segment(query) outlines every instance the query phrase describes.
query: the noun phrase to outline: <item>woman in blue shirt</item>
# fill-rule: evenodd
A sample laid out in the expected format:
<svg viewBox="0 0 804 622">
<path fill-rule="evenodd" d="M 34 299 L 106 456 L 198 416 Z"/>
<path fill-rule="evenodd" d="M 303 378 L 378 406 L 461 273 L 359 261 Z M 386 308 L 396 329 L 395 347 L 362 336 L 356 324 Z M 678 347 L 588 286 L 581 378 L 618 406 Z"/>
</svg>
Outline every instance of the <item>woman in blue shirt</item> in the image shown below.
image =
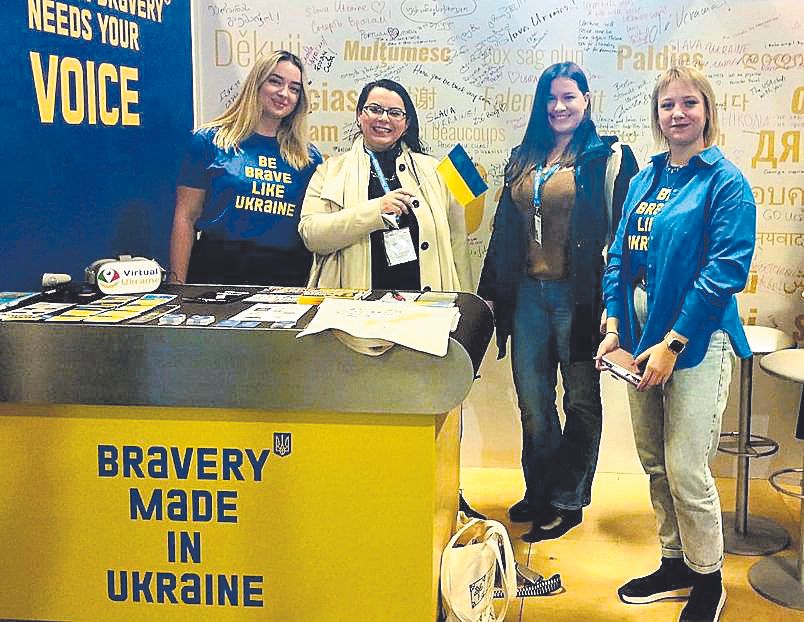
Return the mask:
<svg viewBox="0 0 804 622">
<path fill-rule="evenodd" d="M 636 445 L 643 467 L 650 478 L 650 494 L 657 518 L 662 557 L 660 569 L 650 575 L 629 581 L 617 592 L 625 603 L 643 604 L 670 597 L 690 596 L 681 616 L 681 621 L 718 620 L 725 599 L 720 570 L 724 556 L 719 497 L 708 465 L 717 448 L 722 414 L 726 405 L 734 357 L 751 355 L 738 315 L 735 294 L 744 288 L 755 244 L 755 206 L 750 186 L 740 171 L 714 145 L 718 130 L 714 91 L 707 79 L 693 67 L 667 69 L 658 79 L 651 98 L 653 135 L 670 149 L 658 155 L 632 180 L 604 278 L 604 296 L 607 313 L 606 334 L 596 358 L 620 347 L 635 354 L 635 363 L 645 367 L 638 387 L 629 387 L 628 394 Z"/>
<path fill-rule="evenodd" d="M 171 281 L 181 283 L 305 285 L 312 260 L 297 231 L 304 194 L 313 172 L 322 159 L 317 150 L 309 144 L 306 121 L 309 111 L 303 68 L 300 59 L 290 52 L 277 51 L 258 59 L 246 78 L 234 103 L 221 115 L 194 132 L 179 173 L 176 204 L 170 245 Z"/>
</svg>

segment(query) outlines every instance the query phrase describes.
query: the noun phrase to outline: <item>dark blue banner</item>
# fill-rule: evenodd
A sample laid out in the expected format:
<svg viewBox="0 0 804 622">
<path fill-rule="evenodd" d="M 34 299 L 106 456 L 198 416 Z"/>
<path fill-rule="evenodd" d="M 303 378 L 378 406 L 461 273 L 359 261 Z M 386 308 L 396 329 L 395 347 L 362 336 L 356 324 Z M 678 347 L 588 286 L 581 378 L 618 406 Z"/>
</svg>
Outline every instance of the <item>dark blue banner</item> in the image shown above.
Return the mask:
<svg viewBox="0 0 804 622">
<path fill-rule="evenodd" d="M 172 219 L 176 171 L 192 122 L 192 81 L 189 3 L 179 0 L 15 0 L 6 4 L 3 25 L 5 55 L 0 66 L 0 135 L 3 139 L 3 203 L 0 213 L 0 289 L 36 290 L 43 272 L 65 272 L 81 278 L 84 267 L 96 259 L 126 253 L 154 257 L 167 266 L 167 247 Z"/>
</svg>

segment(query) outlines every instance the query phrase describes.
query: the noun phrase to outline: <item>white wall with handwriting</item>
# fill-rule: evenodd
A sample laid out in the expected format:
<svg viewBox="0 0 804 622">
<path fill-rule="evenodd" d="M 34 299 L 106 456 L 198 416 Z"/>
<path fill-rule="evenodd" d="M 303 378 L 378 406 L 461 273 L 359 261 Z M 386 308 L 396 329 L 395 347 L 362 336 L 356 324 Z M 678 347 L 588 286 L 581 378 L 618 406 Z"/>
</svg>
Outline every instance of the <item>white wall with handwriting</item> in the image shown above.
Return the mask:
<svg viewBox="0 0 804 622">
<path fill-rule="evenodd" d="M 717 92 L 721 129 L 718 145 L 747 175 L 757 200 L 757 246 L 748 288 L 738 299 L 744 322 L 778 327 L 804 343 L 804 167 L 800 134 L 804 123 L 804 22 L 800 0 L 693 0 L 671 3 L 658 0 L 567 0 L 482 2 L 475 0 L 210 0 L 193 2 L 196 123 L 210 119 L 231 103 L 255 58 L 274 49 L 288 49 L 299 55 L 307 66 L 313 113 L 311 123 L 312 140 L 327 155 L 347 149 L 354 126 L 356 100 L 363 83 L 389 77 L 407 86 L 419 112 L 423 138 L 433 156 L 440 157 L 460 141 L 488 181 L 490 190 L 465 210 L 476 279 L 480 274 L 508 153 L 522 138 L 539 74 L 551 63 L 569 60 L 577 62 L 589 75 L 594 119 L 601 133 L 611 133 L 632 146 L 642 166 L 655 151 L 649 127 L 648 97 L 657 74 L 672 64 L 695 64 L 708 75 Z M 466 407 L 465 464 L 512 466 L 518 464 L 518 416 L 507 360 L 497 364 L 490 355 Z M 780 417 L 754 417 L 755 431 L 769 433 L 790 447 L 777 462 L 799 463 L 792 441 L 797 397 L 793 390 L 783 405 L 757 394 L 763 387 L 772 393 L 786 390 L 764 380 L 754 393 L 759 407 L 766 401 Z M 637 467 L 628 435 L 627 420 L 608 420 L 604 446 L 600 468 L 632 470 Z M 603 384 L 608 414 L 625 410 L 619 385 Z M 730 427 L 734 414 L 731 406 L 725 427 Z"/>
</svg>

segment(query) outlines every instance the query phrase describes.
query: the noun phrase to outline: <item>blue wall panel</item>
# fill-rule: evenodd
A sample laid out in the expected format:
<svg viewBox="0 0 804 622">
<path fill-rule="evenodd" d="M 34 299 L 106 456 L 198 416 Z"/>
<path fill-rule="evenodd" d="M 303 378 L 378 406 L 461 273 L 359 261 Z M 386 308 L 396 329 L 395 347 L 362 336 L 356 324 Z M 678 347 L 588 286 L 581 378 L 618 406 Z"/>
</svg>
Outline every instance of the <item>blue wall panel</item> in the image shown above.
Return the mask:
<svg viewBox="0 0 804 622">
<path fill-rule="evenodd" d="M 0 68 L 0 127 L 3 193 L 0 205 L 0 289 L 36 289 L 42 272 L 66 272 L 80 278 L 84 267 L 98 258 L 124 253 L 146 255 L 167 264 L 167 246 L 173 211 L 175 177 L 184 143 L 192 126 L 192 80 L 190 20 L 187 2 L 104 0 L 87 1 L 15 0 L 6 7 L 2 28 L 5 51 Z M 121 102 L 121 83 L 126 82 L 129 102 Z M 129 33 L 128 48 L 123 48 L 123 33 Z M 106 115 L 99 113 L 101 98 Z"/>
</svg>

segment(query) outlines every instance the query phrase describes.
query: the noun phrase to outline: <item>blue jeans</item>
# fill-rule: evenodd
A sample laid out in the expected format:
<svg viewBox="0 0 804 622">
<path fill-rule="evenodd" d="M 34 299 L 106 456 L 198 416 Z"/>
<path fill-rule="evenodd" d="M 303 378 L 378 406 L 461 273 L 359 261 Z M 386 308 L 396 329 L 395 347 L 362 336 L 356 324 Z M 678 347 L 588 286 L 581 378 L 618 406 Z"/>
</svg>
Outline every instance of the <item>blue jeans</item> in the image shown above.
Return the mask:
<svg viewBox="0 0 804 622">
<path fill-rule="evenodd" d="M 525 275 L 520 283 L 513 319 L 512 344 L 512 370 L 520 408 L 523 434 L 522 466 L 526 485 L 526 498 L 533 509 L 547 503 L 559 508 L 573 510 L 591 503 L 591 486 L 597 462 L 602 423 L 602 408 L 600 395 L 599 376 L 591 360 L 570 364 L 570 337 L 574 302 L 569 281 L 545 281 L 531 278 Z M 564 391 L 563 407 L 566 419 L 562 432 L 556 405 L 557 368 L 561 372 Z"/>
<path fill-rule="evenodd" d="M 719 439 L 721 418 L 726 406 L 730 379 L 735 357 L 726 333 L 719 330 L 712 334 L 704 360 L 694 367 L 675 371 L 666 383 L 641 393 L 629 386 L 628 396 L 637 450 L 645 472 L 649 475 L 650 495 L 657 521 L 663 557 L 684 557 L 688 566 L 700 573 L 711 573 L 721 568 L 723 560 L 723 540 L 719 497 L 709 465 L 716 452 Z M 634 299 L 638 321 L 645 322 L 645 292 L 637 288 Z"/>
</svg>

